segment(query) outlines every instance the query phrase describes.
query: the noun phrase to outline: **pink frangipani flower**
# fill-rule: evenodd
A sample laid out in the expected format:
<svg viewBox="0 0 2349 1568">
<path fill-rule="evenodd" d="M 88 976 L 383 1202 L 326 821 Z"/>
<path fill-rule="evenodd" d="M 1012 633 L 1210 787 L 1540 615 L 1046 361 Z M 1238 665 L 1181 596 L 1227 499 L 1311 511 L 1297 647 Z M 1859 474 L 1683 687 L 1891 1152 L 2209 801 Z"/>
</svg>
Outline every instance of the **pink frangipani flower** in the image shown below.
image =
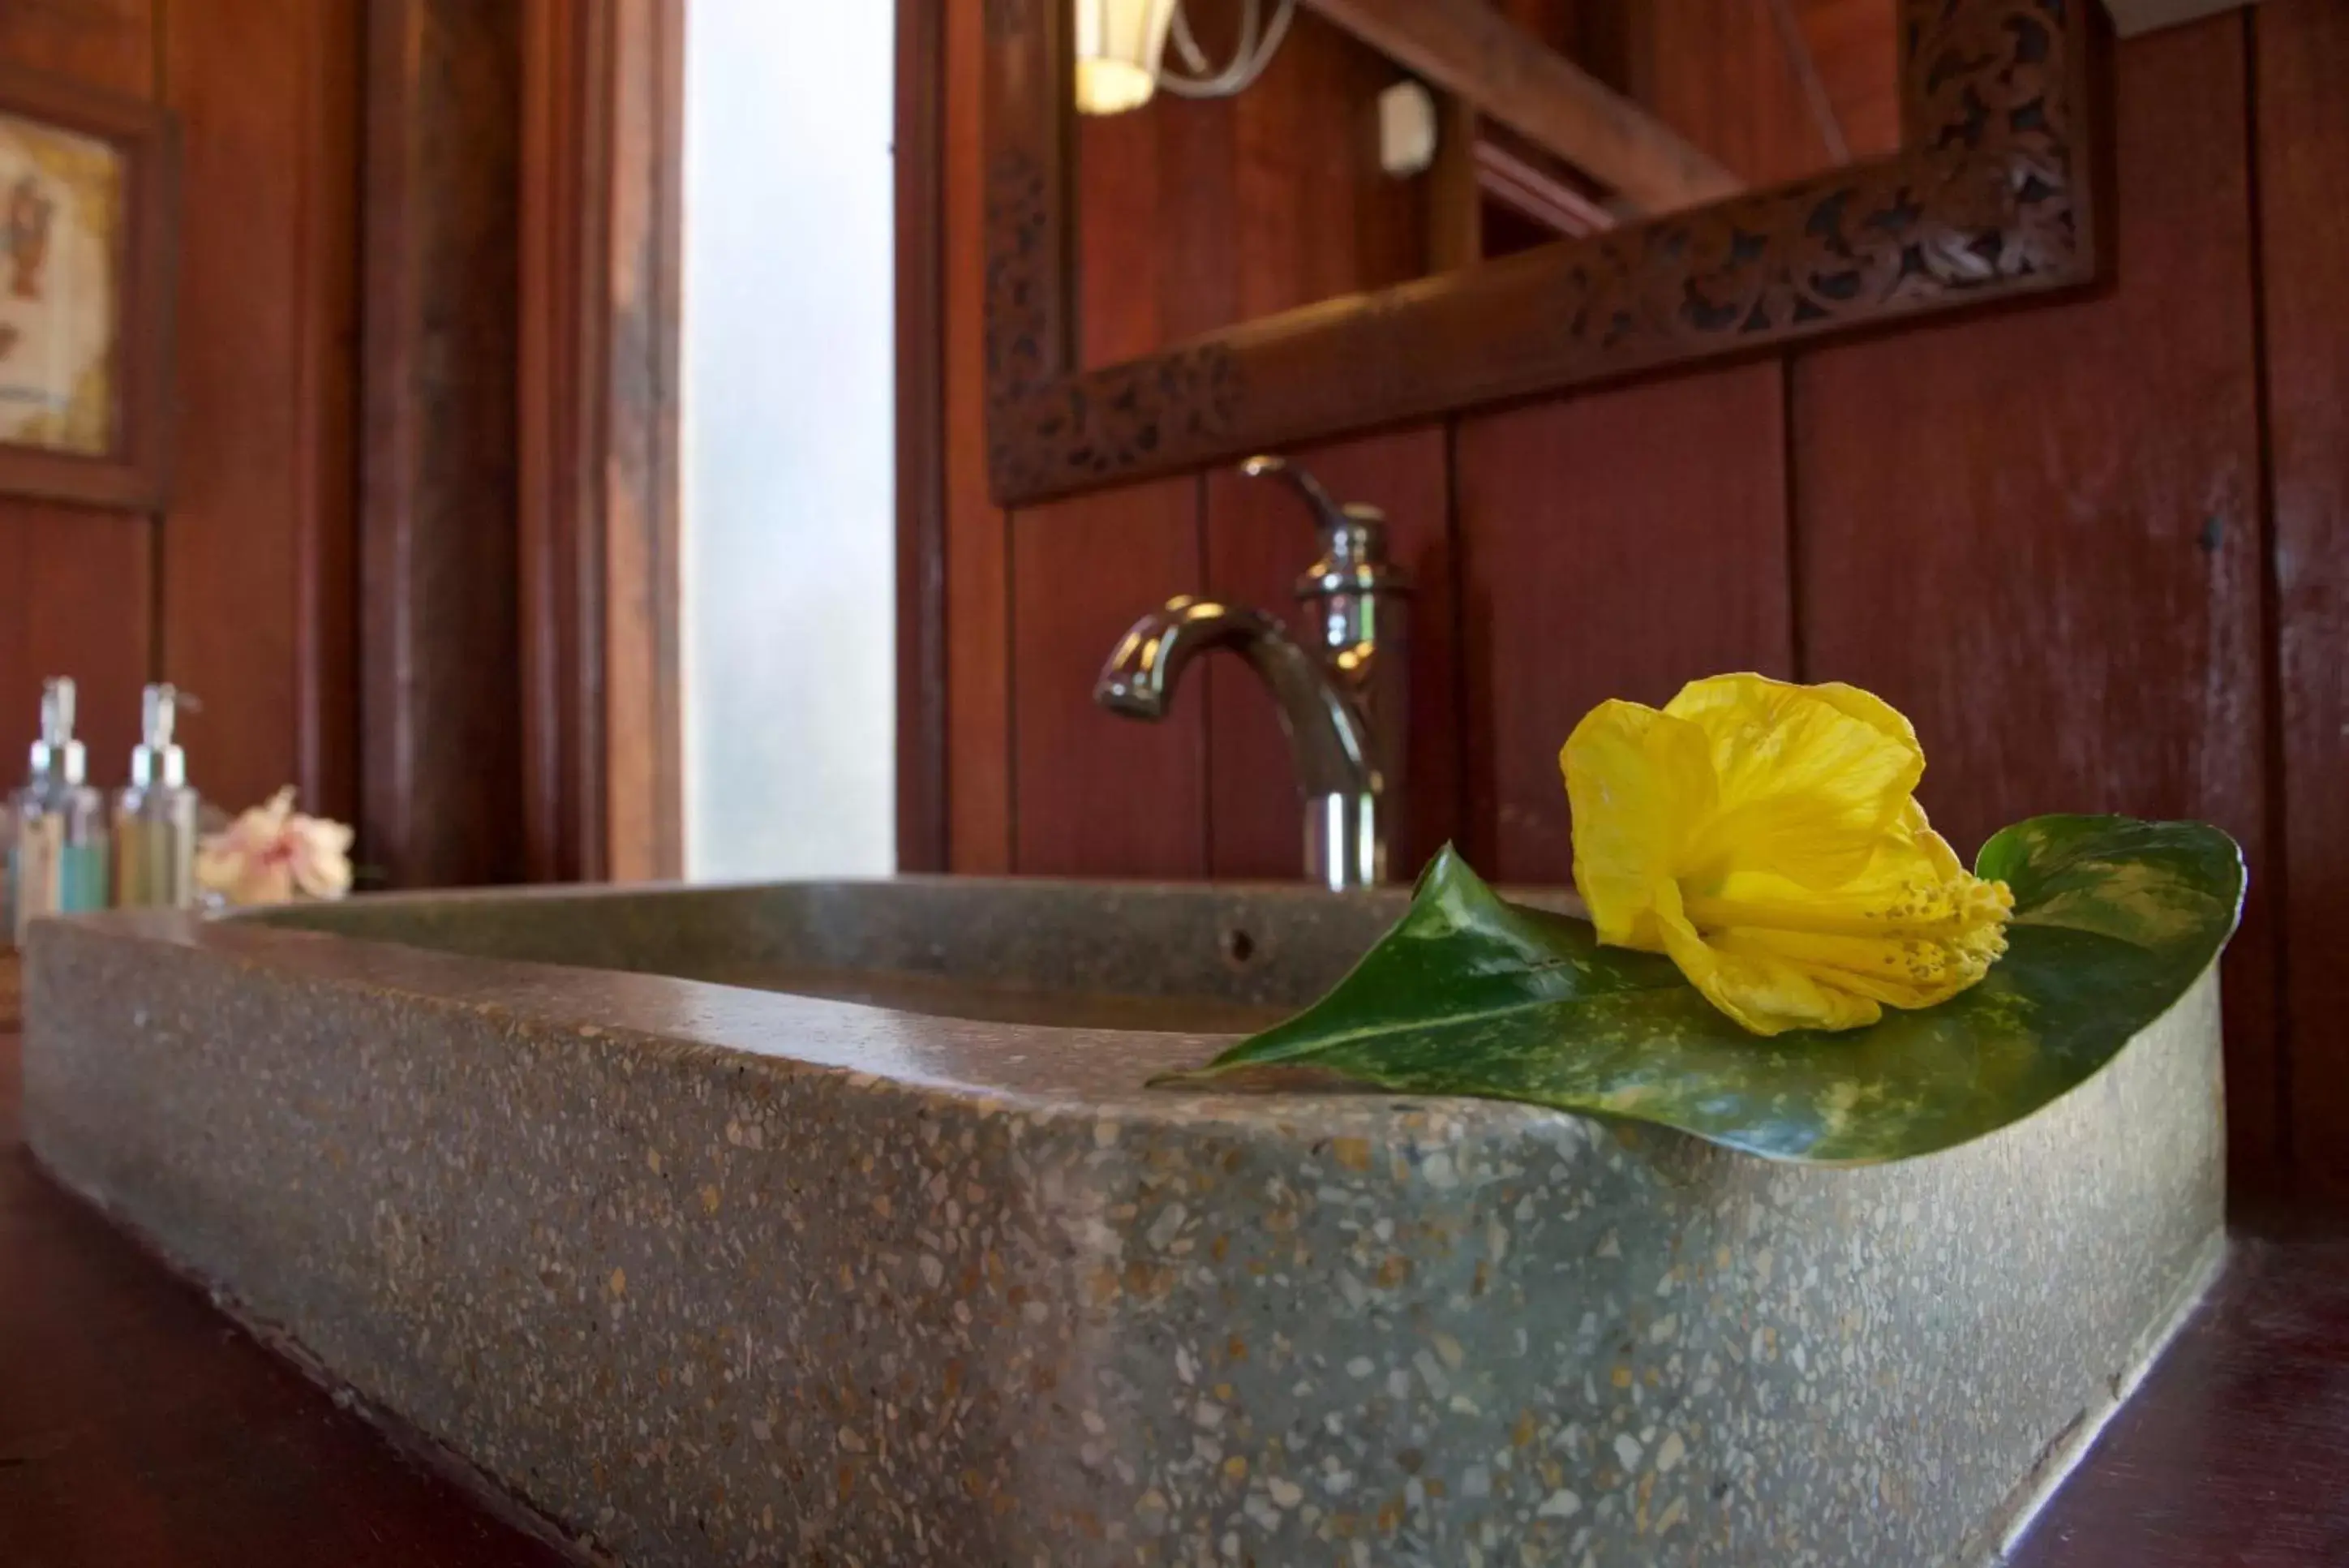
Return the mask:
<svg viewBox="0 0 2349 1568">
<path fill-rule="evenodd" d="M 195 873 L 200 887 L 239 907 L 277 904 L 300 898 L 334 899 L 346 895 L 353 876 L 348 857 L 354 831 L 345 825 L 294 812 L 295 788 L 287 785 L 264 805 L 246 810 L 226 831 L 207 836 L 199 846 Z"/>
</svg>

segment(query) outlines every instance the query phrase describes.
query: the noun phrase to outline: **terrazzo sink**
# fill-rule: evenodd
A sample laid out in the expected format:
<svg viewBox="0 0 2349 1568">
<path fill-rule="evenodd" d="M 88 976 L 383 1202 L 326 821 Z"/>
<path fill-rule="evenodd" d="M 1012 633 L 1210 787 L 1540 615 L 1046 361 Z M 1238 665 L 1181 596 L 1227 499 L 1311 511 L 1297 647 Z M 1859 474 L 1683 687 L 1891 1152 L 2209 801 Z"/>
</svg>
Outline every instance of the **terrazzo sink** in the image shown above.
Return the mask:
<svg viewBox="0 0 2349 1568">
<path fill-rule="evenodd" d="M 133 913 L 41 925 L 27 955 L 25 1116 L 47 1166 L 342 1381 L 623 1563 L 905 1564 L 1816 1564 L 1878 1568 L 1987 1561 L 2210 1277 L 2222 1241 L 2217 980 L 2205 980 L 2099 1075 L 2020 1125 L 1928 1160 L 1840 1172 L 1776 1167 L 1667 1133 L 1481 1101 L 1149 1092 L 1142 1082 L 1315 996 L 1392 920 L 1401 898 L 1278 889 L 909 880 L 726 889 L 470 895 L 371 900 L 254 920 Z"/>
</svg>

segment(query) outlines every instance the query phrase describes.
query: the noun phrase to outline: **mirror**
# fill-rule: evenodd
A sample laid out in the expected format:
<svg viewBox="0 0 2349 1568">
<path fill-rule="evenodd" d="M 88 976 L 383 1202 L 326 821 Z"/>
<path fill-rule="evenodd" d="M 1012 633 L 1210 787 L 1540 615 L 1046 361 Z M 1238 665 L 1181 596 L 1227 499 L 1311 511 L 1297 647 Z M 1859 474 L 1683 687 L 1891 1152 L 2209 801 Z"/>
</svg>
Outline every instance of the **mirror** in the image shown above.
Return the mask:
<svg viewBox="0 0 2349 1568">
<path fill-rule="evenodd" d="M 1138 21 L 1167 27 L 1155 73 L 1120 60 L 1114 92 L 1086 91 L 1088 57 L 1149 47 L 1116 36 L 1114 12 L 1150 9 L 1102 0 L 1104 26 L 1089 31 L 1080 5 L 1073 213 L 1079 366 L 1104 368 L 1226 327 L 1331 299 L 1400 286 L 1893 153 L 1899 144 L 1898 0 L 1489 0 L 1475 17 L 1436 6 L 1282 0 L 1182 0 Z"/>
<path fill-rule="evenodd" d="M 985 0 L 987 451 L 993 496 L 1008 505 L 1575 387 L 2097 281 L 2106 105 L 2090 88 L 2101 16 L 2075 0 Z M 1223 97 L 1192 102 L 1169 84 L 1168 49 L 1180 75 L 1219 77 L 1234 55 L 1263 68 Z"/>
</svg>

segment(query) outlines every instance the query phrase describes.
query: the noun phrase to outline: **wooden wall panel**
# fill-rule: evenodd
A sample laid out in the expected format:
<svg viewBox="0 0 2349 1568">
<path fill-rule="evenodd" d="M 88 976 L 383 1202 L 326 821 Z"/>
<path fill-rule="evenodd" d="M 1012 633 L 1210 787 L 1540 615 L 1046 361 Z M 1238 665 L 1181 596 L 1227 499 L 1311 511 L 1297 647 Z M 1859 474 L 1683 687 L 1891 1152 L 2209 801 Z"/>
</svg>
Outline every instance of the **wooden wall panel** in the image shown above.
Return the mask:
<svg viewBox="0 0 2349 1568">
<path fill-rule="evenodd" d="M 1162 321 L 1160 267 L 1174 265 L 1191 201 L 1177 208 L 1168 202 L 1162 179 L 1163 144 L 1180 148 L 1187 140 L 1175 134 L 1189 125 L 1227 118 L 1227 106 L 1164 101 L 1121 115 L 1077 118 L 1075 140 L 1080 211 L 1086 214 L 1075 235 L 1079 299 L 1077 356 L 1081 366 L 1107 365 L 1148 353 L 1168 341 Z"/>
<path fill-rule="evenodd" d="M 2074 810 L 2211 818 L 2245 843 L 2253 868 L 2253 912 L 2228 962 L 2230 1112 L 2239 1155 L 2277 1147 L 2262 744 L 2261 507 L 2241 19 L 2230 16 L 2137 42 L 2120 58 L 2118 284 L 2108 297 L 1818 350 L 1800 358 L 1795 385 L 1799 566 L 1806 675 L 1865 684 L 1912 716 L 1934 761 L 1921 797 L 1965 855 L 1994 826 L 2036 812 Z M 2241 1179 L 2264 1186 L 2274 1173 L 2239 1168 Z"/>
<path fill-rule="evenodd" d="M 155 89 L 158 0 L 22 0 L 0 7 L 0 62 L 68 76 L 86 84 L 132 96 L 151 97 Z"/>
<path fill-rule="evenodd" d="M 1392 62 L 1316 15 L 1302 11 L 1263 77 L 1235 99 L 1188 100 L 1164 91 L 1141 110 L 1077 122 L 1079 355 L 1083 365 L 1112 364 L 1224 326 L 1424 275 L 1429 250 L 1424 182 L 1393 180 L 1380 167 L 1376 97 L 1403 75 Z"/>
<path fill-rule="evenodd" d="M 1772 0 L 1649 0 L 1637 8 L 1630 36 L 1629 92 L 1661 119 L 1752 184 L 1767 185 L 1824 171 L 1846 161 L 1823 140 L 1786 39 L 1772 13 Z"/>
<path fill-rule="evenodd" d="M 1468 795 L 1463 848 L 1485 875 L 1510 882 L 1562 884 L 1571 880 L 1571 832 L 1557 754 L 1577 721 L 1610 696 L 1661 704 L 1690 679 L 1738 669 L 1784 676 L 1791 671 L 1782 374 L 1776 363 L 1760 363 L 1598 397 L 1563 400 L 1461 421 L 1456 442 Z"/>
<path fill-rule="evenodd" d="M 1433 426 L 1301 451 L 1293 455 L 1341 501 L 1378 504 L 1388 514 L 1392 550 L 1414 581 L 1409 635 L 1412 691 L 1405 813 L 1390 849 L 1392 873 L 1406 880 L 1457 830 L 1462 813 L 1454 606 L 1457 585 L 1451 541 L 1447 431 Z M 1208 677 L 1210 871 L 1218 877 L 1293 879 L 1302 875 L 1302 814 L 1290 753 L 1262 681 L 1233 660 L 1220 658 L 1201 672 Z M 1205 580 L 1208 593 L 1286 616 L 1301 642 L 1315 645 L 1309 613 L 1295 599 L 1294 583 L 1316 554 L 1312 514 L 1286 485 L 1252 480 L 1226 468 L 1207 477 Z"/>
<path fill-rule="evenodd" d="M 1628 8 L 1640 0 L 1487 0 L 1487 4 L 1506 16 L 1516 26 L 1574 61 L 1579 67 L 1620 89 Z"/>
<path fill-rule="evenodd" d="M 1487 0 L 1519 26 L 1607 83 L 1654 109 L 1671 125 L 1752 180 L 1778 179 L 1897 150 L 1899 139 L 1898 0 Z M 1846 150 L 1839 155 L 1820 132 L 1805 70 L 1833 113 Z M 1810 55 L 1807 67 L 1789 48 L 1796 37 Z"/>
<path fill-rule="evenodd" d="M 1898 0 L 1767 0 L 1789 6 L 1816 65 L 1817 75 L 1851 157 L 1858 159 L 1894 153 L 1900 144 L 1898 29 Z"/>
<path fill-rule="evenodd" d="M 204 701 L 186 729 L 199 784 L 232 810 L 264 799 L 283 784 L 308 783 L 313 804 L 347 813 L 354 803 L 347 597 L 331 624 L 301 625 L 304 568 L 349 571 L 352 400 L 348 355 L 355 314 L 352 189 L 357 141 L 355 5 L 348 0 L 171 0 L 163 43 L 167 99 L 181 124 L 183 205 L 175 380 L 180 425 L 172 504 L 162 525 L 162 670 Z M 343 676 L 333 695 L 303 680 L 304 659 L 338 664 Z M 336 731 L 305 749 L 305 720 Z M 339 223 L 313 223 L 321 206 Z"/>
<path fill-rule="evenodd" d="M 93 779 L 108 780 L 126 765 L 128 748 L 137 740 L 139 691 L 153 667 L 153 540 L 150 521 L 144 516 L 0 495 L 0 792 L 20 784 L 27 747 L 37 732 L 39 684 L 47 676 L 69 675 L 79 682 L 80 734 L 88 747 Z M 71 0 L 67 3 L 0 5 L 0 63 L 62 75 L 107 90 L 145 98 L 154 91 L 155 42 L 151 0 Z"/>
<path fill-rule="evenodd" d="M 357 487 L 358 437 L 358 168 L 362 87 L 359 0 L 332 0 L 304 7 L 298 19 L 305 84 L 295 123 L 303 193 L 294 239 L 299 255 L 292 306 L 296 321 L 289 389 L 297 435 L 290 498 L 296 536 L 295 690 L 296 777 L 308 807 L 348 823 L 357 819 L 359 768 Z"/>
<path fill-rule="evenodd" d="M 1094 705 L 1091 692 L 1102 665 L 1133 621 L 1169 597 L 1201 588 L 1200 481 L 1180 477 L 1097 493 L 1014 514 L 1012 524 L 1014 721 L 1013 775 L 1018 817 L 1014 866 L 1022 873 L 1188 878 L 1206 874 L 1206 685 L 1187 682 L 1165 722 L 1153 724 L 1114 717 Z"/>
<path fill-rule="evenodd" d="M 0 503 L 0 795 L 22 784 L 28 744 L 36 737 L 41 682 L 49 676 L 68 675 L 78 681 L 78 734 L 88 747 L 92 780 L 117 782 L 139 733 L 140 691 L 150 669 L 151 526 L 144 516 L 12 499 Z"/>
<path fill-rule="evenodd" d="M 2271 859 L 2286 947 L 2283 1024 L 2289 1049 L 2290 1129 L 2302 1186 L 2336 1204 L 2349 1203 L 2349 10 L 2335 0 L 2274 0 L 2249 14 L 2257 46 L 2259 177 L 2274 508 L 2273 587 L 2278 636 L 2277 669 L 2282 809 Z"/>
<path fill-rule="evenodd" d="M 1288 38 L 1257 85 L 1236 100 L 1237 226 L 1226 265 L 1237 273 L 1237 319 L 1246 320 L 1422 276 L 1427 271 L 1428 240 L 1423 180 L 1394 180 L 1380 164 L 1377 97 L 1406 74 L 1384 57 L 1313 14 L 1300 13 Z"/>
</svg>

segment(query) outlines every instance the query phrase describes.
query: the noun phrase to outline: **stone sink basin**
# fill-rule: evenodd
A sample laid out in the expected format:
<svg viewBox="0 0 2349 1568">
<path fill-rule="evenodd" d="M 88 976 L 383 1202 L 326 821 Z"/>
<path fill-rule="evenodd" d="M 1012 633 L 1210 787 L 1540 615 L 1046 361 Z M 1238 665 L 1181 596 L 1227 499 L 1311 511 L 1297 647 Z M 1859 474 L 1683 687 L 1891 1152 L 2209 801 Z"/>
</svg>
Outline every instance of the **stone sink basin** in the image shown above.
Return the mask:
<svg viewBox="0 0 2349 1568">
<path fill-rule="evenodd" d="M 1477 1100 L 1151 1092 L 1143 1081 L 1314 997 L 1392 920 L 1401 898 L 1298 890 L 905 879 L 883 884 L 406 897 L 243 920 L 135 913 L 41 925 L 28 952 L 26 1119 L 41 1160 L 331 1376 L 621 1563 L 1086 1567 L 1111 1563 L 1900 1565 L 1989 1561 L 2204 1285 L 2221 1246 L 2221 1136 L 2215 977 L 2074 1093 L 2003 1132 L 1923 1161 L 1846 1171 L 1778 1167 L 1667 1133 Z"/>
</svg>

